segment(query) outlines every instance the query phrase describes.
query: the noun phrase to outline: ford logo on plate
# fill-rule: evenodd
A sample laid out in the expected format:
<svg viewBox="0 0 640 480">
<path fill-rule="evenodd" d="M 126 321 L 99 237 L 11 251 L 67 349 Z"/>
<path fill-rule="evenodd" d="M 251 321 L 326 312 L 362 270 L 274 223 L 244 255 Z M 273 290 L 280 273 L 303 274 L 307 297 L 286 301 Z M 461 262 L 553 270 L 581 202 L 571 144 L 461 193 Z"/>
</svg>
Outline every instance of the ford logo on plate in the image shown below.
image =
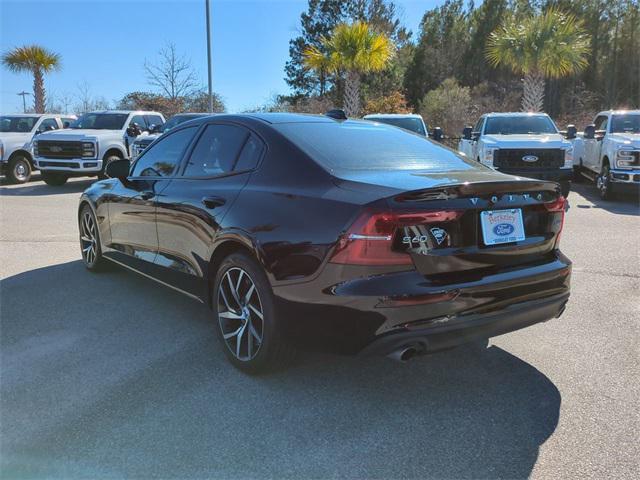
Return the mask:
<svg viewBox="0 0 640 480">
<path fill-rule="evenodd" d="M 509 235 L 513 233 L 515 229 L 514 229 L 513 225 L 506 223 L 502 223 L 497 225 L 493 228 L 493 231 L 496 235 L 501 236 L 505 236 Z"/>
<path fill-rule="evenodd" d="M 522 159 L 525 162 L 536 162 L 538 159 L 538 157 L 534 155 L 525 155 L 527 156 L 523 156 Z"/>
</svg>

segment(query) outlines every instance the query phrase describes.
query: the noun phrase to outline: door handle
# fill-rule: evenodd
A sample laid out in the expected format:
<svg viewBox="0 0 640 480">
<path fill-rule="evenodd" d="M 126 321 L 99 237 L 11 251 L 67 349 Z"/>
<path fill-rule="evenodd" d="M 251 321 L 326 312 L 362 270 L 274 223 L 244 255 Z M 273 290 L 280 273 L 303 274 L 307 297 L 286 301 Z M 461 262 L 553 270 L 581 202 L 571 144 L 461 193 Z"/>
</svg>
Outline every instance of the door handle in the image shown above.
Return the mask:
<svg viewBox="0 0 640 480">
<path fill-rule="evenodd" d="M 202 200 L 203 205 L 207 208 L 209 209 L 213 209 L 217 207 L 222 206 L 226 203 L 226 199 L 219 197 L 204 197 Z"/>
<path fill-rule="evenodd" d="M 151 191 L 143 191 L 140 193 L 140 197 L 144 200 L 148 200 L 155 196 L 155 192 Z"/>
</svg>

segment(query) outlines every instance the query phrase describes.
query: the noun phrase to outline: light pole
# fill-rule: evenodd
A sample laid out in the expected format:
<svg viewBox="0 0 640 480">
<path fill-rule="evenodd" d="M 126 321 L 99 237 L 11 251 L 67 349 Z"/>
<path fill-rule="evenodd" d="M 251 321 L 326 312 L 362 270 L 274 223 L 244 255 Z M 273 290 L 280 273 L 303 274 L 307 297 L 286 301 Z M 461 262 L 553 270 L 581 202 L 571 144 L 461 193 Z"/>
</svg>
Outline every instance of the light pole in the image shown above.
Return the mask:
<svg viewBox="0 0 640 480">
<path fill-rule="evenodd" d="M 206 0 L 206 19 L 207 41 L 207 52 L 208 74 L 208 86 L 209 108 L 209 113 L 213 113 L 213 103 L 212 80 L 211 50 L 210 15 L 210 0 Z"/>
<path fill-rule="evenodd" d="M 31 93 L 24 91 L 21 92 L 16 95 L 22 96 L 23 106 L 23 113 L 26 113 L 26 104 L 25 97 Z"/>
</svg>

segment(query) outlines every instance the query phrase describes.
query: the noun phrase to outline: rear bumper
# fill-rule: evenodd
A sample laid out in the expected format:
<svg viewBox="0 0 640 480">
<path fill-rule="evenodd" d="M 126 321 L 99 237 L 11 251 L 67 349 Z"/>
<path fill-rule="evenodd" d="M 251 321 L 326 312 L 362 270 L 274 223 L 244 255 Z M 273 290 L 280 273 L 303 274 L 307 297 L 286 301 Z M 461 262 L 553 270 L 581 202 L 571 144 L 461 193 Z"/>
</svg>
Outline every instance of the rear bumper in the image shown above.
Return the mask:
<svg viewBox="0 0 640 480">
<path fill-rule="evenodd" d="M 386 335 L 375 340 L 361 351 L 361 355 L 386 355 L 403 348 L 413 347 L 418 353 L 430 353 L 446 349 L 477 340 L 493 337 L 514 331 L 558 317 L 562 314 L 569 299 L 569 292 L 548 298 L 524 302 L 508 306 L 501 311 L 487 314 L 479 314 L 449 318 L 445 318 L 443 322 L 422 328 L 408 328 L 402 332 Z"/>
<path fill-rule="evenodd" d="M 453 283 L 430 280 L 415 270 L 378 275 L 372 274 L 357 278 L 352 273 L 341 272 L 339 266 L 328 264 L 320 277 L 304 284 L 274 287 L 278 312 L 296 342 L 316 344 L 321 348 L 348 353 L 388 353 L 408 342 L 422 342 L 424 348 L 432 351 L 467 342 L 479 337 L 490 337 L 554 318 L 560 314 L 569 296 L 571 269 L 571 262 L 557 250 L 541 262 L 505 269 L 497 273 L 473 273 L 456 275 Z M 346 277 L 354 280 L 338 282 Z"/>
</svg>

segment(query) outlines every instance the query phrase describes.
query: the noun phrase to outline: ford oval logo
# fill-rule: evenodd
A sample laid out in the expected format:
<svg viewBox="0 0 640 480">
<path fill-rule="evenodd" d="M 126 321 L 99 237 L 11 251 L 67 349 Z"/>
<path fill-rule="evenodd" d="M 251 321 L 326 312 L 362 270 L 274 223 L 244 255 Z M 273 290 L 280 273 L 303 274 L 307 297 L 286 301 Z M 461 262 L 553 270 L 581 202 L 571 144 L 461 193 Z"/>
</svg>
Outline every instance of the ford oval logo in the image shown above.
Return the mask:
<svg viewBox="0 0 640 480">
<path fill-rule="evenodd" d="M 505 236 L 509 235 L 513 233 L 515 229 L 514 229 L 513 225 L 506 223 L 502 223 L 497 225 L 493 228 L 493 231 L 496 235 L 501 236 Z"/>
<path fill-rule="evenodd" d="M 57 153 L 62 152 L 62 147 L 58 146 L 51 146 L 50 149 L 50 151 L 55 152 Z"/>
<path fill-rule="evenodd" d="M 525 155 L 527 156 L 523 156 L 522 159 L 525 162 L 534 162 L 538 161 L 538 157 L 534 155 Z"/>
</svg>

